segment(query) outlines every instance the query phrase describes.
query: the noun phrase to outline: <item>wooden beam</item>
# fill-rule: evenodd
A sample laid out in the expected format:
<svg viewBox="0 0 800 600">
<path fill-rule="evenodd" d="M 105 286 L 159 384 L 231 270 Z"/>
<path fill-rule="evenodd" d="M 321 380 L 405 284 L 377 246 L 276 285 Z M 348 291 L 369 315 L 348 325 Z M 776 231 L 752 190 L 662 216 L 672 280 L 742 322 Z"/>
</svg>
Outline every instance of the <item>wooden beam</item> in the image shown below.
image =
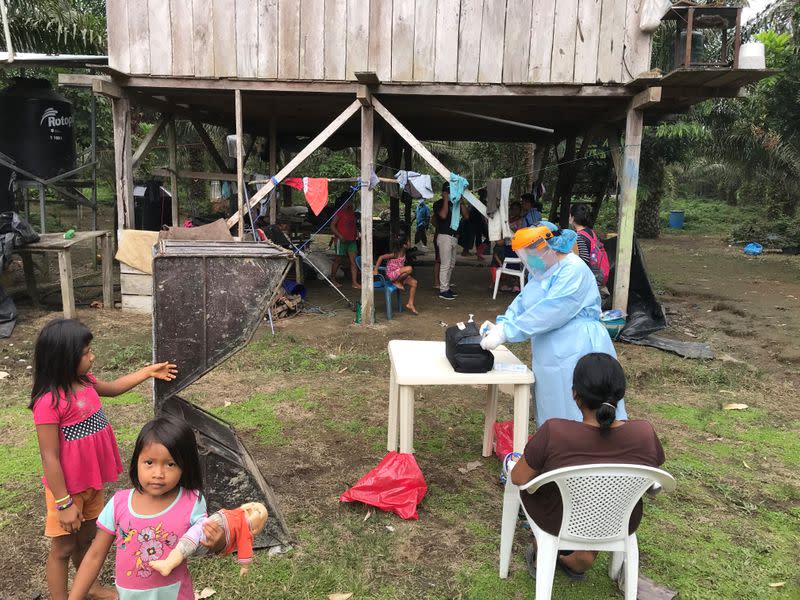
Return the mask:
<svg viewBox="0 0 800 600">
<path fill-rule="evenodd" d="M 203 144 L 219 168 L 224 172 L 231 172 L 227 164 L 218 151 L 202 123 L 192 118 L 191 123 L 198 134 Z"/>
<path fill-rule="evenodd" d="M 242 116 L 242 101 L 241 90 L 236 89 L 235 92 L 235 111 L 236 133 L 236 161 L 237 179 L 238 201 L 238 236 L 240 241 L 243 240 L 244 228 L 244 208 L 245 200 L 244 167 L 243 133 Z"/>
<path fill-rule="evenodd" d="M 280 182 L 316 150 L 352 116 L 358 111 L 361 106 L 359 100 L 354 100 L 346 109 L 289 162 L 274 176 L 277 182 Z M 251 208 L 257 204 L 275 187 L 275 183 L 270 181 L 251 197 L 248 208 Z M 239 214 L 237 213 L 228 219 L 227 223 L 230 228 L 239 221 Z"/>
<path fill-rule="evenodd" d="M 355 77 L 359 84 L 368 85 L 372 86 L 380 84 L 380 80 L 375 72 L 369 71 L 363 72 L 354 72 Z"/>
<path fill-rule="evenodd" d="M 115 184 L 117 199 L 117 223 L 118 229 L 133 228 L 134 220 L 133 177 L 131 146 L 130 101 L 126 98 L 112 98 L 112 113 L 114 144 L 115 168 Z"/>
<path fill-rule="evenodd" d="M 359 85 L 357 88 L 356 96 L 362 106 L 371 106 L 371 94 L 368 86 L 364 85 Z"/>
<path fill-rule="evenodd" d="M 432 95 L 506 97 L 524 96 L 565 97 L 631 97 L 635 92 L 622 84 L 616 85 L 553 84 L 510 84 L 404 83 L 379 83 L 372 90 L 375 95 Z M 353 82 L 296 80 L 292 81 L 241 79 L 216 79 L 131 76 L 119 81 L 127 89 L 223 90 L 232 90 L 291 93 L 327 93 L 353 96 L 361 84 Z"/>
<path fill-rule="evenodd" d="M 159 120 L 147 133 L 139 146 L 134 153 L 132 159 L 132 168 L 135 170 L 144 157 L 170 120 L 169 116 L 163 115 Z"/>
<path fill-rule="evenodd" d="M 619 202 L 619 219 L 617 252 L 614 281 L 613 302 L 613 308 L 627 311 L 630 282 L 631 257 L 632 255 L 637 193 L 643 124 L 643 114 L 640 110 L 630 109 L 627 116 L 624 153 L 624 163 L 622 168 L 621 191 Z"/>
<path fill-rule="evenodd" d="M 175 120 L 171 115 L 167 127 L 167 140 L 169 161 L 172 221 L 173 228 L 180 225 L 179 215 L 178 186 L 177 179 L 177 148 Z"/>
<path fill-rule="evenodd" d="M 447 181 L 449 181 L 451 172 L 398 120 L 387 110 L 377 98 L 373 97 L 372 102 L 376 112 L 403 138 L 419 156 Z M 486 206 L 480 202 L 470 190 L 465 190 L 463 196 L 472 206 L 486 218 Z"/>
<path fill-rule="evenodd" d="M 374 109 L 372 105 L 361 105 L 356 101 L 360 107 L 361 115 L 361 140 L 360 173 L 362 184 L 360 192 L 361 196 L 361 230 L 362 234 L 361 245 L 361 319 L 363 324 L 374 324 L 373 257 L 372 231 L 373 225 L 373 192 L 367 184 L 374 166 Z"/>
<path fill-rule="evenodd" d="M 277 169 L 277 121 L 274 116 L 270 118 L 269 133 L 269 171 L 270 175 L 276 173 Z M 277 220 L 277 209 L 278 199 L 277 194 L 273 194 L 272 200 L 269 207 L 269 221 L 273 226 Z"/>
<path fill-rule="evenodd" d="M 662 87 L 650 87 L 640 92 L 633 97 L 629 105 L 629 110 L 638 110 L 642 111 L 660 102 L 662 97 Z"/>
<path fill-rule="evenodd" d="M 125 97 L 125 92 L 121 87 L 108 78 L 96 78 L 92 84 L 93 93 L 112 98 L 121 98 Z"/>
</svg>

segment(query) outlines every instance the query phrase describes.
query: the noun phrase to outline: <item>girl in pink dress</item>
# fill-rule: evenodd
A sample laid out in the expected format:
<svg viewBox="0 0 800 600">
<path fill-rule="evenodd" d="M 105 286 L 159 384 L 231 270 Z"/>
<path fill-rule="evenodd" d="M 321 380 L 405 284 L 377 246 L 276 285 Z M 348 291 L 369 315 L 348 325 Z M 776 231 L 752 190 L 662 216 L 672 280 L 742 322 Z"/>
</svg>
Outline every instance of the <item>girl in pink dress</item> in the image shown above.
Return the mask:
<svg viewBox="0 0 800 600">
<path fill-rule="evenodd" d="M 46 565 L 47 586 L 53 600 L 66 600 L 69 563 L 71 559 L 77 567 L 96 534 L 95 522 L 104 504 L 103 485 L 116 480 L 123 469 L 114 433 L 102 408 L 100 396 L 118 396 L 151 377 L 172 381 L 177 371 L 175 365 L 166 362 L 147 366 L 133 373 L 109 382 L 97 380 L 91 372 L 95 356 L 90 346 L 93 337 L 88 328 L 77 320 L 56 319 L 45 325 L 38 337 L 34 351 L 32 392 L 30 405 L 37 434 L 44 474 L 43 479 L 46 508 L 45 536 L 52 539 Z M 95 585 L 90 594 L 96 598 L 116 598 L 115 591 Z"/>
<path fill-rule="evenodd" d="M 387 254 L 381 255 L 377 260 L 373 270 L 373 274 L 377 275 L 382 262 L 386 259 L 386 277 L 400 290 L 404 290 L 406 285 L 408 285 L 409 291 L 409 298 L 408 302 L 405 306 L 411 312 L 417 316 L 418 312 L 414 304 L 415 295 L 418 282 L 412 277 L 413 267 L 405 265 L 407 251 L 411 246 L 410 241 L 401 234 L 396 237 L 392 244 L 392 252 Z"/>
<path fill-rule="evenodd" d="M 120 600 L 194 600 L 192 581 L 185 561 L 164 577 L 149 562 L 165 558 L 191 526 L 206 517 L 206 504 L 203 494 L 202 474 L 194 432 L 185 421 L 169 415 L 162 415 L 145 424 L 138 437 L 131 460 L 129 475 L 134 488 L 118 491 L 104 508 L 97 520 L 97 534 L 77 573 L 69 600 L 82 600 L 98 574 L 112 545 L 116 545 L 115 580 Z"/>
</svg>

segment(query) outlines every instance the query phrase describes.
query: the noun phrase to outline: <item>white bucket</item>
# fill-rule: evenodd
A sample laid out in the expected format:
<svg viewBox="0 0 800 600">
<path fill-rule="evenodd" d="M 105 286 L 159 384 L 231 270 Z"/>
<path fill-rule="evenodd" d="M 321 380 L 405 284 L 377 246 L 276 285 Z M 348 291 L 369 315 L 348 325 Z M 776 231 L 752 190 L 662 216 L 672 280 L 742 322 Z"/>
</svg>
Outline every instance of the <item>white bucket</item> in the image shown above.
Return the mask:
<svg viewBox="0 0 800 600">
<path fill-rule="evenodd" d="M 766 69 L 765 56 L 765 47 L 763 43 L 759 42 L 749 42 L 741 45 L 739 56 L 738 68 L 743 69 Z"/>
</svg>

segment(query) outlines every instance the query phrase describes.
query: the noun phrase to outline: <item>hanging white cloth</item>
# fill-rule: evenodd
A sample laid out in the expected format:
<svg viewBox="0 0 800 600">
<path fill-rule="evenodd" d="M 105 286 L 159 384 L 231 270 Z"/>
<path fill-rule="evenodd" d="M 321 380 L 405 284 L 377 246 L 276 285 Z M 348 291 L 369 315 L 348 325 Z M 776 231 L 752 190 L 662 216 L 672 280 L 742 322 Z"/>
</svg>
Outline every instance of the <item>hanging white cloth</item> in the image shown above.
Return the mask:
<svg viewBox="0 0 800 600">
<path fill-rule="evenodd" d="M 488 219 L 488 232 L 490 241 L 498 241 L 502 239 L 512 237 L 513 233 L 509 227 L 508 218 L 508 208 L 513 177 L 501 179 L 500 186 L 500 195 L 499 208 Z"/>
</svg>

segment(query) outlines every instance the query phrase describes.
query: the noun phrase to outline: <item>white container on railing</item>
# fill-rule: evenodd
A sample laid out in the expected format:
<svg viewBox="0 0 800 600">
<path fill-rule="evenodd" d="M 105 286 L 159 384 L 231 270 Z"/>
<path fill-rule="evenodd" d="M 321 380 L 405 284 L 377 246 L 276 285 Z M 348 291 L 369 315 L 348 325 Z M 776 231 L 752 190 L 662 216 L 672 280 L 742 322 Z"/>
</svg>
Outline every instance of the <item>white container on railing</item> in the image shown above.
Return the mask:
<svg viewBox="0 0 800 600">
<path fill-rule="evenodd" d="M 759 42 L 750 42 L 742 44 L 740 48 L 738 68 L 743 69 L 766 69 L 765 54 L 765 47 L 763 43 Z"/>
</svg>

